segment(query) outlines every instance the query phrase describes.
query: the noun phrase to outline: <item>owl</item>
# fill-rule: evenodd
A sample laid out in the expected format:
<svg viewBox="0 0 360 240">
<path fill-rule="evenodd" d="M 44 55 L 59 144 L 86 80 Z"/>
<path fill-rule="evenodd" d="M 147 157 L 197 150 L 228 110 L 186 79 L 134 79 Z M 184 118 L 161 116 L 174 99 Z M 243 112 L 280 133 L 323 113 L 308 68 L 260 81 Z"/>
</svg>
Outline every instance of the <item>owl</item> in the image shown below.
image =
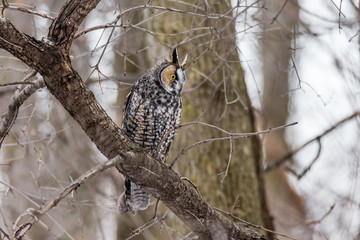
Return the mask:
<svg viewBox="0 0 360 240">
<path fill-rule="evenodd" d="M 153 157 L 158 160 L 165 161 L 168 152 L 171 144 L 177 132 L 177 129 L 180 123 L 180 119 L 182 110 L 182 101 L 180 95 L 184 86 L 186 79 L 184 68 L 186 63 L 186 57 L 180 65 L 176 47 L 172 54 L 171 60 L 165 60 L 161 63 L 156 65 L 141 77 L 133 86 L 127 98 L 124 109 L 122 127 L 123 132 L 132 140 L 139 145 Z M 118 204 L 118 212 L 123 213 L 129 211 L 135 215 L 138 210 L 143 210 L 148 207 L 150 200 L 150 194 L 144 189 L 136 184 L 125 178 L 125 192 L 119 197 Z"/>
</svg>

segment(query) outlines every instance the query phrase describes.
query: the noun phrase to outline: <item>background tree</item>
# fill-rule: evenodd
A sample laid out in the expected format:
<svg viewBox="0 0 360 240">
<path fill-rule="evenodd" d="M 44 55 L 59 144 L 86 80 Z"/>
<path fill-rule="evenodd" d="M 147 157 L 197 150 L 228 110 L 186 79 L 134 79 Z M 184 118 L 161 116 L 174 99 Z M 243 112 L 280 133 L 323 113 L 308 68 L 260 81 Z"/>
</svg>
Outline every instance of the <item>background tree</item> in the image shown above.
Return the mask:
<svg viewBox="0 0 360 240">
<path fill-rule="evenodd" d="M 289 69 L 295 66 L 296 50 L 296 36 L 299 22 L 299 6 L 297 1 L 264 1 L 265 7 L 269 11 L 261 11 L 261 19 L 260 23 L 263 28 L 260 46 L 261 50 L 263 83 L 262 100 L 262 114 L 260 120 L 264 128 L 285 124 L 288 120 L 289 114 L 290 92 L 290 85 L 292 80 Z M 274 223 L 279 231 L 292 235 L 296 234 L 296 232 L 302 232 L 304 239 L 310 239 L 312 235 L 311 227 L 307 225 L 298 223 L 301 221 L 306 221 L 306 212 L 302 197 L 292 188 L 287 175 L 283 169 L 280 168 L 266 174 L 267 193 L 269 200 L 271 215 L 277 220 Z M 270 163 L 278 159 L 287 154 L 290 150 L 287 140 L 285 138 L 285 129 L 284 129 L 270 135 L 265 136 L 263 139 L 266 163 Z"/>
</svg>

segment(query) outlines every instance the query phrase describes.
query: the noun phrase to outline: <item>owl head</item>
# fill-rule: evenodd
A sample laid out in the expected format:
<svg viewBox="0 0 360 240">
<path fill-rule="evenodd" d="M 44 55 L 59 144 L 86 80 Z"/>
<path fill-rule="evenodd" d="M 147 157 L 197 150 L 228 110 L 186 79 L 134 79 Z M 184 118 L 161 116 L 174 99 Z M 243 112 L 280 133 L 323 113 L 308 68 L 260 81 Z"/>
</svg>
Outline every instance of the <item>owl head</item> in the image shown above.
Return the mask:
<svg viewBox="0 0 360 240">
<path fill-rule="evenodd" d="M 186 55 L 181 65 L 179 62 L 178 53 L 177 48 L 175 48 L 172 54 L 172 55 L 171 59 L 166 61 L 166 63 L 164 67 L 160 73 L 160 83 L 163 88 L 168 92 L 175 95 L 180 95 L 181 92 L 185 83 L 186 79 L 184 68 L 186 64 L 187 57 Z"/>
</svg>

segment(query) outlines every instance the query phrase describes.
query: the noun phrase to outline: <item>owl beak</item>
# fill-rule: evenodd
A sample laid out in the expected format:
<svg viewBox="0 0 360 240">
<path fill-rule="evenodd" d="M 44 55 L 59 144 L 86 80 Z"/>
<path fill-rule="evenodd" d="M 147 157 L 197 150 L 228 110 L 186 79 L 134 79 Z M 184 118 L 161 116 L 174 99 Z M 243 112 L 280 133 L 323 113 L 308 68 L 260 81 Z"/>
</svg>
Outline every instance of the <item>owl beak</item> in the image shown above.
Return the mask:
<svg viewBox="0 0 360 240">
<path fill-rule="evenodd" d="M 186 55 L 181 65 L 180 65 L 183 70 L 187 62 L 187 55 L 188 57 L 187 53 Z"/>
</svg>

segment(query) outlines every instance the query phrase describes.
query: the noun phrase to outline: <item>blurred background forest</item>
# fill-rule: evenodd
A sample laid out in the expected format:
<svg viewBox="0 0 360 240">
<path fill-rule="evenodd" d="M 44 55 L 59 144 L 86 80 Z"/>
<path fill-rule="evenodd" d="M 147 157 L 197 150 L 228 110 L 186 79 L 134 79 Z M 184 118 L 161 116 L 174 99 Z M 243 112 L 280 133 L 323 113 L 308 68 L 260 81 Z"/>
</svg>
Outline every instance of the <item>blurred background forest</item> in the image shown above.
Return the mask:
<svg viewBox="0 0 360 240">
<path fill-rule="evenodd" d="M 189 125 L 181 128 L 170 150 L 169 163 L 185 150 L 176 163 L 175 168 L 178 173 L 194 182 L 205 199 L 212 205 L 256 225 L 263 226 L 295 239 L 360 239 L 360 193 L 359 189 L 360 127 L 360 70 L 359 34 L 360 2 L 336 0 L 258 0 L 219 1 L 205 0 L 182 1 L 172 0 L 146 1 L 103 0 L 88 16 L 80 27 L 71 48 L 72 64 L 114 121 L 121 126 L 123 104 L 132 84 L 154 64 L 168 56 L 174 47 L 178 47 L 181 59 L 188 53 L 187 81 L 183 97 L 184 108 L 182 122 L 204 122 L 234 133 L 261 131 L 294 122 L 299 124 L 253 138 L 239 139 L 234 138 L 218 139 L 224 137 L 224 132 L 204 125 Z M 106 160 L 78 125 L 49 92 L 44 87 L 31 96 L 21 108 L 16 121 L 1 147 L 0 154 L 0 235 L 3 239 L 12 234 L 17 225 L 30 217 L 31 209 L 36 209 L 55 198 L 61 190 L 86 171 Z M 26 239 L 193 239 L 190 231 L 160 202 L 157 219 L 153 219 L 154 206 L 136 216 L 116 214 L 116 200 L 123 190 L 123 176 L 115 169 L 109 169 L 89 181 L 47 213 L 26 235 Z M 24 0 L 10 2 L 4 14 L 20 30 L 40 40 L 46 38 L 50 24 L 66 1 Z M 15 85 L 6 84 L 21 81 L 29 71 L 28 67 L 1 48 L 0 53 L 0 114 L 4 114 L 15 90 Z M 214 139 L 187 150 L 191 145 L 205 139 Z M 272 225 L 267 215 L 268 210 L 272 218 Z"/>
</svg>

